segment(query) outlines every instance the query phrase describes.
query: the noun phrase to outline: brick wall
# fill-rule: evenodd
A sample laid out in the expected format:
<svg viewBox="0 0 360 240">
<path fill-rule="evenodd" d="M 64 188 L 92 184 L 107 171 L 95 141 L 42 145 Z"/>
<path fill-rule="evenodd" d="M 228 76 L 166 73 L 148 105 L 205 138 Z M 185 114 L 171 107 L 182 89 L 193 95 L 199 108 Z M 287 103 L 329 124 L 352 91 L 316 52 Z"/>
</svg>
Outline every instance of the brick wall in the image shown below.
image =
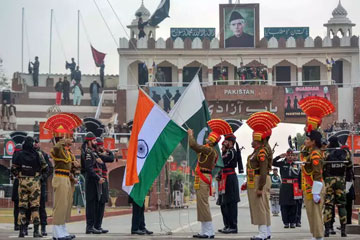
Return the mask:
<svg viewBox="0 0 360 240">
<path fill-rule="evenodd" d="M 353 89 L 354 93 L 353 92 L 354 100 L 354 104 L 353 102 L 354 110 L 354 122 L 356 123 L 360 122 L 360 87 L 358 87 Z"/>
</svg>

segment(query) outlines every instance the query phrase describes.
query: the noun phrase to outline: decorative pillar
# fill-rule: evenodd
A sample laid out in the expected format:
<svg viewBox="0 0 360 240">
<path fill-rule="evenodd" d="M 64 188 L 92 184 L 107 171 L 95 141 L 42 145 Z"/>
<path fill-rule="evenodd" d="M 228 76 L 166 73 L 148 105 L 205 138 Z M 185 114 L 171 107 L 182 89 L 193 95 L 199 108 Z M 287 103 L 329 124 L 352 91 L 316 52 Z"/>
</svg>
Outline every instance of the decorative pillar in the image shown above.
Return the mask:
<svg viewBox="0 0 360 240">
<path fill-rule="evenodd" d="M 214 81 L 213 76 L 213 68 L 208 68 L 208 82 L 209 86 L 212 86 Z"/>
<path fill-rule="evenodd" d="M 296 69 L 298 70 L 297 73 L 297 84 L 298 86 L 302 86 L 303 85 L 302 78 L 302 69 L 303 68 L 299 67 Z"/>
<path fill-rule="evenodd" d="M 272 71 L 273 69 L 272 68 L 268 68 L 268 85 L 270 85 L 270 87 L 273 83 L 273 76 Z"/>
<path fill-rule="evenodd" d="M 183 85 L 183 70 L 184 69 L 180 68 L 178 70 L 178 87 L 182 87 Z"/>
</svg>

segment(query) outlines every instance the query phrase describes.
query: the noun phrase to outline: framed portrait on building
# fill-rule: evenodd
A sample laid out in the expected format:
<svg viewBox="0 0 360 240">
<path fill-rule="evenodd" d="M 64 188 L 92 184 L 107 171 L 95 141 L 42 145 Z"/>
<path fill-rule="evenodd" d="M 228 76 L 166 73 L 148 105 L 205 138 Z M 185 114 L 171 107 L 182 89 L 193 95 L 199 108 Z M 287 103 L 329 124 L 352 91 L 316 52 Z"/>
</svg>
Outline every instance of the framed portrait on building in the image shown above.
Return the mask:
<svg viewBox="0 0 360 240">
<path fill-rule="evenodd" d="M 259 41 L 259 4 L 220 4 L 220 47 L 225 48 L 254 48 L 258 45 Z"/>
</svg>

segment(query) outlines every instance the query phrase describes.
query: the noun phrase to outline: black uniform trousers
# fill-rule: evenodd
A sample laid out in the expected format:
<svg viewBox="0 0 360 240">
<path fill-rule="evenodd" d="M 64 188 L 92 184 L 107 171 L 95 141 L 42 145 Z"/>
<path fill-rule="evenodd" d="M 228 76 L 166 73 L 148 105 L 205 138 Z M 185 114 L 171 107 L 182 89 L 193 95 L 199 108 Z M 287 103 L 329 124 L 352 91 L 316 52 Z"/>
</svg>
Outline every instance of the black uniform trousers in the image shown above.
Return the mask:
<svg viewBox="0 0 360 240">
<path fill-rule="evenodd" d="M 145 222 L 144 213 L 145 207 L 144 205 L 141 207 L 138 205 L 133 201 L 132 202 L 132 222 L 131 231 L 144 230 L 145 228 Z"/>
<path fill-rule="evenodd" d="M 102 193 L 99 202 L 96 215 L 94 227 L 97 229 L 101 229 L 103 218 L 104 216 L 105 206 L 108 201 L 108 194 L 107 187 L 108 189 L 108 184 L 107 179 L 102 185 Z"/>
<path fill-rule="evenodd" d="M 96 220 L 99 210 L 98 211 L 99 205 L 99 201 L 97 189 L 97 184 L 94 180 L 86 178 L 85 185 L 86 205 L 86 229 L 91 229 L 95 227 L 95 224 Z"/>
<path fill-rule="evenodd" d="M 41 183 L 41 188 L 40 205 L 39 210 L 40 220 L 40 224 L 43 225 L 47 225 L 47 220 L 46 203 L 46 192 L 47 188 L 46 183 Z"/>
<path fill-rule="evenodd" d="M 297 206 L 296 204 L 294 205 L 281 205 L 281 212 L 282 220 L 284 224 L 284 225 L 291 224 L 295 224 L 296 222 Z"/>
<path fill-rule="evenodd" d="M 219 207 L 221 207 L 221 211 L 225 228 L 236 229 L 237 231 L 237 225 L 238 207 L 238 202 L 230 202 L 232 203 L 223 204 Z"/>
<path fill-rule="evenodd" d="M 303 199 L 299 199 L 297 200 L 296 201 L 296 218 L 295 223 L 301 224 L 301 219 L 302 209 L 303 203 Z"/>
</svg>

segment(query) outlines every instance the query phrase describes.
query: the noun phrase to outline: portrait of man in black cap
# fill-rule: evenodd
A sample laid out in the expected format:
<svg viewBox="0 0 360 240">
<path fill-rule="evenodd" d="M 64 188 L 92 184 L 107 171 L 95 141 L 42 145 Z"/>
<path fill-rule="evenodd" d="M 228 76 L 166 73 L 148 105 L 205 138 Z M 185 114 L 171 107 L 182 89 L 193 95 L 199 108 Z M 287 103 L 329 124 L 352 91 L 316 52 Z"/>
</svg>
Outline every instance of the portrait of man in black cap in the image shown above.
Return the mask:
<svg viewBox="0 0 360 240">
<path fill-rule="evenodd" d="M 232 47 L 254 47 L 254 35 L 247 33 L 244 31 L 252 32 L 248 30 L 252 29 L 250 28 L 246 29 L 247 24 L 248 23 L 247 19 L 245 19 L 241 13 L 235 10 L 231 12 L 230 17 L 228 21 L 229 22 L 224 25 L 226 26 L 225 30 L 225 34 L 227 37 L 225 40 L 225 48 Z"/>
</svg>

